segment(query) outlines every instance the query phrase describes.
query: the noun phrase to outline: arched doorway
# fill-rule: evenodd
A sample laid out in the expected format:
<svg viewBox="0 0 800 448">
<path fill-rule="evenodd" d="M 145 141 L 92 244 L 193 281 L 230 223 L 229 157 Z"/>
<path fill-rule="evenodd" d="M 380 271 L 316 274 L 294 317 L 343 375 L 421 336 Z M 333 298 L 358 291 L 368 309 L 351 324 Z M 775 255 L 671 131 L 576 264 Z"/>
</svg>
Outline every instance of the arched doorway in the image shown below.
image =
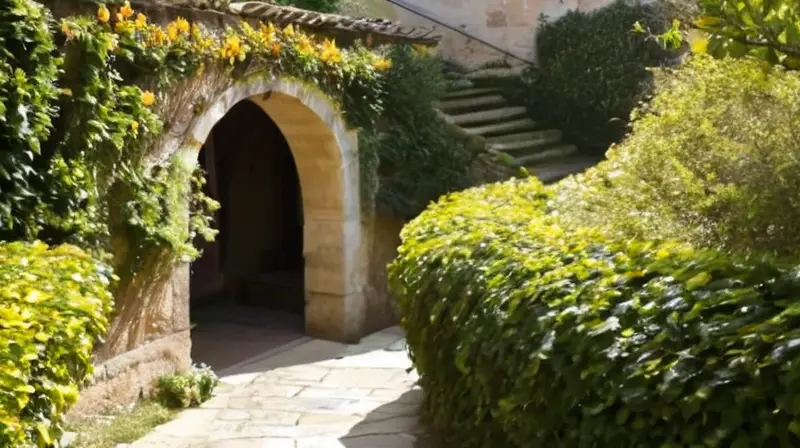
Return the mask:
<svg viewBox="0 0 800 448">
<path fill-rule="evenodd" d="M 220 300 L 302 314 L 304 310 L 303 215 L 299 176 L 289 145 L 275 122 L 258 106 L 249 99 L 236 104 L 214 127 L 200 152 L 199 161 L 208 176 L 207 193 L 222 204 L 216 220 L 220 232 L 215 242 L 205 245 L 204 256 L 193 265 L 191 280 L 192 304 Z"/>
<path fill-rule="evenodd" d="M 212 129 L 199 154 L 199 163 L 207 174 L 206 193 L 222 205 L 215 218 L 219 233 L 215 241 L 204 245 L 203 256 L 192 265 L 190 280 L 190 312 L 193 323 L 193 359 L 221 369 L 297 339 L 303 335 L 305 302 L 303 250 L 303 215 L 300 183 L 296 165 L 287 141 L 275 122 L 253 101 L 246 99 L 234 105 Z"/>
<path fill-rule="evenodd" d="M 204 165 L 209 173 L 209 188 L 217 188 L 216 196 L 224 208 L 218 216 L 221 232 L 216 243 L 207 249 L 203 258 L 194 264 L 191 289 L 196 300 L 212 297 L 217 290 L 227 299 L 292 311 L 297 315 L 302 314 L 301 325 L 308 336 L 345 342 L 355 342 L 362 336 L 366 308 L 364 288 L 367 282 L 368 244 L 360 207 L 358 154 L 356 132 L 346 130 L 338 107 L 318 90 L 294 81 L 252 76 L 249 81 L 237 83 L 218 96 L 192 124 L 185 155 Z M 286 285 L 283 299 L 276 299 L 275 286 Z M 268 172 L 276 182 L 263 181 Z M 214 156 L 210 157 L 209 145 L 213 145 Z"/>
</svg>

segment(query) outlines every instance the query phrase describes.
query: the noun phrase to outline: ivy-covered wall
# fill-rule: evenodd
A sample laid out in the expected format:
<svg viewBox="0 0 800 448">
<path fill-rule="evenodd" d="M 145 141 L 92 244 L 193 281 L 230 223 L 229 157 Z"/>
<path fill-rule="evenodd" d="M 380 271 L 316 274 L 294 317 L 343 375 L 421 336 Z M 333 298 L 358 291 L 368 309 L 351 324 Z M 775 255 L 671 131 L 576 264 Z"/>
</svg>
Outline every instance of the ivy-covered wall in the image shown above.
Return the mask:
<svg viewBox="0 0 800 448">
<path fill-rule="evenodd" d="M 6 149 L 0 162 L 0 239 L 8 241 L 39 239 L 51 244 L 73 243 L 112 265 L 119 280 L 112 286 L 116 304 L 108 338 L 94 355 L 99 368 L 94 377 L 100 383 L 116 374 L 144 389 L 143 379 L 188 364 L 188 304 L 173 297 L 188 298 L 188 263 L 200 254 L 192 244 L 197 237 L 214 238 L 209 213 L 219 206 L 203 193 L 204 174 L 196 169 L 196 152 L 202 144 L 188 135 L 191 125 L 223 91 L 254 79 L 290 79 L 324 95 L 352 127 L 373 127 L 381 109 L 382 76 L 391 64 L 377 52 L 361 47 L 341 49 L 331 40 L 317 38 L 293 27 L 278 28 L 270 24 L 240 23 L 219 28 L 231 19 L 206 23 L 184 19 L 177 9 L 139 11 L 126 2 L 65 12 L 65 3 L 86 7 L 87 2 L 57 2 L 58 18 L 45 6 L 30 0 L 14 0 L 0 5 L 0 112 L 0 143 Z M 144 343 L 158 346 L 160 359 L 154 363 L 139 351 Z M 101 391 L 104 396 L 114 395 L 119 386 L 112 383 Z M 173 350 L 167 338 L 174 337 L 181 349 Z M 125 371 L 132 365 L 152 371 Z"/>
</svg>

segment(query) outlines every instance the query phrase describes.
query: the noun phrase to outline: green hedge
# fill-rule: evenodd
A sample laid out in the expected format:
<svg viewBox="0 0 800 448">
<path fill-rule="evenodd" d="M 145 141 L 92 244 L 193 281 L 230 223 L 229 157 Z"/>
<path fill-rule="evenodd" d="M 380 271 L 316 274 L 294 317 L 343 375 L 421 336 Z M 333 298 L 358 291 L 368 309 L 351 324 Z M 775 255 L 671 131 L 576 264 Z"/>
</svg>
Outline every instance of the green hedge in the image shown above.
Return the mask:
<svg viewBox="0 0 800 448">
<path fill-rule="evenodd" d="M 655 32 L 664 30 L 664 20 L 655 8 L 621 0 L 593 12 L 571 11 L 556 20 L 541 24 L 536 37 L 537 67 L 525 74 L 518 97 L 523 98 L 530 113 L 537 119 L 564 132 L 567 140 L 579 145 L 582 149 L 603 151 L 611 144 L 624 136 L 631 110 L 649 93 L 651 77 L 647 67 L 663 65 L 671 55 L 656 43 L 632 31 L 634 23 L 638 21 Z"/>
<path fill-rule="evenodd" d="M 77 399 L 79 386 L 92 372 L 91 360 L 94 343 L 105 334 L 112 301 L 108 288 L 112 278 L 110 270 L 96 262 L 79 249 L 69 246 L 50 248 L 41 243 L 0 243 L 0 447 L 49 446 L 59 439 L 63 415 Z"/>
<path fill-rule="evenodd" d="M 800 335 L 800 272 L 765 264 L 745 264 L 713 252 L 699 252 L 673 243 L 614 242 L 589 229 L 565 229 L 546 207 L 551 193 L 534 179 L 486 186 L 447 196 L 405 227 L 398 259 L 390 267 L 391 284 L 402 311 L 408 344 L 425 393 L 424 416 L 456 447 L 725 447 L 798 446 L 800 441 Z"/>
</svg>

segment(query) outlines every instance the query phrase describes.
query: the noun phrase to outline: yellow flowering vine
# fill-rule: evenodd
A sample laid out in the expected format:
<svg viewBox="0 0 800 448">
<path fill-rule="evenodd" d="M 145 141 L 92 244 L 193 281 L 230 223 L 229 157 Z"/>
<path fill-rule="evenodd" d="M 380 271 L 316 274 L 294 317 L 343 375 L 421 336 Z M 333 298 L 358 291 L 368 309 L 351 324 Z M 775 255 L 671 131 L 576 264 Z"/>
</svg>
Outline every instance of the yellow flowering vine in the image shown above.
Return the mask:
<svg viewBox="0 0 800 448">
<path fill-rule="evenodd" d="M 272 23 L 251 24 L 243 20 L 237 28 L 229 28 L 220 36 L 180 16 L 165 25 L 150 22 L 145 14 L 136 11 L 127 0 L 121 6 L 111 9 L 101 4 L 97 10 L 96 19 L 106 33 L 110 29 L 112 36 L 106 36 L 110 51 L 114 51 L 118 44 L 137 57 L 153 52 L 157 59 L 163 61 L 168 54 L 184 59 L 185 63 L 159 69 L 175 70 L 161 78 L 167 83 L 179 76 L 201 76 L 210 65 L 222 63 L 227 66 L 234 66 L 249 59 L 262 64 L 268 69 L 302 70 L 288 74 L 314 78 L 313 82 L 328 89 L 342 90 L 347 88 L 348 83 L 342 83 L 342 73 L 348 73 L 364 77 L 374 82 L 376 99 L 379 91 L 378 76 L 383 72 L 391 68 L 391 61 L 363 48 L 356 50 L 338 48 L 335 40 L 329 38 L 319 39 L 290 24 L 281 28 Z M 151 91 L 141 91 L 141 105 L 149 107 L 156 103 L 156 94 Z M 62 22 L 62 31 L 68 40 L 75 34 L 68 19 Z M 137 136 L 142 120 L 136 120 L 130 124 L 130 132 Z M 302 64 L 293 63 L 292 59 L 302 58 Z M 319 63 L 307 65 L 314 61 Z"/>
</svg>

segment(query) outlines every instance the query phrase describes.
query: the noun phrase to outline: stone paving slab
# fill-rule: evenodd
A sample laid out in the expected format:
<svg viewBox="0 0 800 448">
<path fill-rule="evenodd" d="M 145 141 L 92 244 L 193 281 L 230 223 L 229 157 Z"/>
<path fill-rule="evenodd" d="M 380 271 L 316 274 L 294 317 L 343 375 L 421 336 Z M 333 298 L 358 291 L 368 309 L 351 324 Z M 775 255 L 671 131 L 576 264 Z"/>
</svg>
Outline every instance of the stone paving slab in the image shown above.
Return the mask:
<svg viewBox="0 0 800 448">
<path fill-rule="evenodd" d="M 183 411 L 176 419 L 163 425 L 133 444 L 133 448 L 436 448 L 419 421 L 418 413 L 422 395 L 416 384 L 417 377 L 405 351 L 402 330 L 396 327 L 367 336 L 357 346 L 318 340 L 310 340 L 282 351 L 278 350 L 237 365 L 235 369 L 225 372 L 215 396 L 199 408 Z"/>
</svg>

